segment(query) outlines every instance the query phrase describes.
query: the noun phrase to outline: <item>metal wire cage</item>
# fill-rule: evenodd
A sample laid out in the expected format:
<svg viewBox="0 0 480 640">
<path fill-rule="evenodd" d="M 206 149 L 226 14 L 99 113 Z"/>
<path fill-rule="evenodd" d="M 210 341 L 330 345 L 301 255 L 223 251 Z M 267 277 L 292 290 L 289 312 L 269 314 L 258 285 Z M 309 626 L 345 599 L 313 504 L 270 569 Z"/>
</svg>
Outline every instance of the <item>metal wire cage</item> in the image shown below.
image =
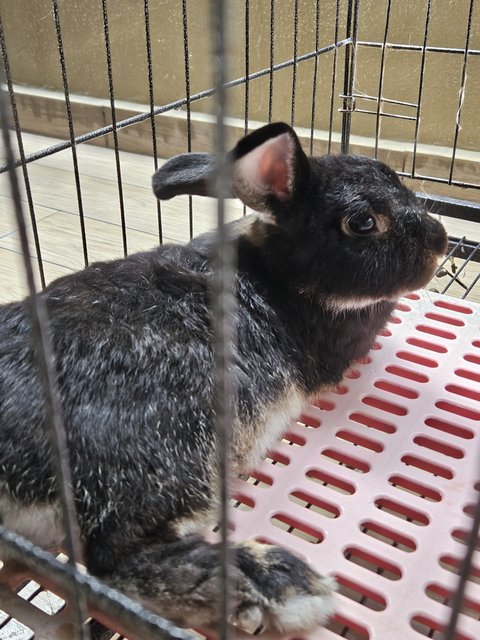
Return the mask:
<svg viewBox="0 0 480 640">
<path fill-rule="evenodd" d="M 430 288 L 476 301 L 480 287 L 480 243 L 478 239 L 480 172 L 480 144 L 475 135 L 475 72 L 480 53 L 478 45 L 480 10 L 473 0 L 466 1 L 455 18 L 463 27 L 444 43 L 438 21 L 453 18 L 438 0 L 417 0 L 406 11 L 416 12 L 408 43 L 399 30 L 408 4 L 395 0 L 333 0 L 302 3 L 297 0 L 228 3 L 217 0 L 208 3 L 211 14 L 213 79 L 198 75 L 192 29 L 195 24 L 195 3 L 184 0 L 167 2 L 160 15 L 155 3 L 144 0 L 135 6 L 137 31 L 142 33 L 147 109 L 135 108 L 118 99 L 112 19 L 128 22 L 130 15 L 119 15 L 108 0 L 95 2 L 103 55 L 94 63 L 106 80 L 104 100 L 87 104 L 90 115 L 99 107 L 107 121 L 96 128 L 93 115 L 85 123 L 80 116 L 78 95 L 71 91 L 73 56 L 64 30 L 70 8 L 66 3 L 53 0 L 44 19 L 51 22 L 50 50 L 58 52 L 61 96 L 41 95 L 46 111 L 57 109 L 67 139 L 28 152 L 29 131 L 46 134 L 43 122 L 31 123 L 27 111 L 33 100 L 15 78 L 19 49 L 10 44 L 12 7 L 0 7 L 0 44 L 4 66 L 3 121 L 5 160 L 0 172 L 9 176 L 29 291 L 32 295 L 32 329 L 38 342 L 58 481 L 62 491 L 69 563 L 56 558 L 0 526 L 0 547 L 42 579 L 42 588 L 50 588 L 68 603 L 58 621 L 46 626 L 40 615 L 31 617 L 37 638 L 53 633 L 70 633 L 72 637 L 87 637 L 96 624 L 85 627 L 87 602 L 89 615 L 131 638 L 193 638 L 75 567 L 79 552 L 60 402 L 51 369 L 52 353 L 45 310 L 35 293 L 36 268 L 42 288 L 51 278 L 37 212 L 42 203 L 35 168 L 41 161 L 66 151 L 71 153 L 73 193 L 76 202 L 75 237 L 86 266 L 97 256 L 91 237 L 89 189 L 79 159 L 84 142 L 104 143 L 114 162 L 117 200 L 110 204 L 121 239 L 115 251 L 126 255 L 136 247 L 122 153 L 137 151 L 153 156 L 151 170 L 158 167 L 158 159 L 180 151 L 226 150 L 227 140 L 238 137 L 261 121 L 288 119 L 311 154 L 349 152 L 367 154 L 388 161 L 426 201 L 429 208 L 448 222 L 450 236 L 449 249 Z M 228 446 L 228 379 L 229 309 L 225 308 L 232 267 L 223 226 L 228 213 L 219 196 L 218 282 L 216 294 L 219 433 L 223 435 L 224 471 Z M 158 104 L 158 87 L 169 72 L 168 64 L 160 60 L 153 36 L 170 10 L 175 17 L 183 84 L 181 96 Z M 455 627 L 478 536 L 480 507 L 476 507 L 445 639 L 457 638 Z M 159 204 L 151 205 L 158 242 L 171 239 L 169 211 Z M 181 238 L 191 238 L 201 227 L 202 212 L 190 196 Z M 20 621 L 25 610 L 6 586 L 0 587 L 1 607 Z M 224 559 L 227 553 L 228 486 L 222 486 Z M 436 130 L 437 113 L 431 106 L 445 92 L 441 133 Z M 3 580 L 18 589 L 18 575 L 32 576 L 17 569 L 11 574 L 4 570 Z M 448 91 L 443 82 L 432 87 L 432 77 L 449 67 Z M 42 589 L 22 584 L 23 598 L 33 601 Z M 30 249 L 23 209 L 28 209 L 34 252 Z M 364 639 L 359 631 L 343 628 L 339 636 Z M 175 143 L 166 132 L 174 126 L 180 131 Z M 225 614 L 220 636 L 229 636 Z M 0 618 L 0 637 L 10 618 Z M 430 628 L 423 635 L 438 637 L 438 629 Z M 374 27 L 370 19 L 372 10 L 378 13 Z M 17 185 L 20 169 L 24 187 Z M 226 560 L 223 578 L 228 583 Z"/>
</svg>

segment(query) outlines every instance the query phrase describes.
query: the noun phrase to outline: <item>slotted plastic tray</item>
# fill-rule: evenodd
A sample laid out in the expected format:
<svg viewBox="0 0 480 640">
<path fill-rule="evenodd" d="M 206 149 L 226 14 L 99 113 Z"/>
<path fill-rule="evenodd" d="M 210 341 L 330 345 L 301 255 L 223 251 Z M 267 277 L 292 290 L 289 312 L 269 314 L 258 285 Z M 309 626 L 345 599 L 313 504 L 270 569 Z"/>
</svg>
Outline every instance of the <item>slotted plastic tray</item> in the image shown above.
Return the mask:
<svg viewBox="0 0 480 640">
<path fill-rule="evenodd" d="M 321 572 L 337 577 L 336 616 L 329 626 L 293 640 L 419 640 L 423 637 L 439 638 L 449 615 L 448 603 L 457 583 L 459 566 L 466 550 L 464 541 L 471 524 L 471 513 L 480 489 L 480 305 L 426 292 L 403 298 L 392 319 L 365 360 L 356 363 L 336 392 L 324 394 L 310 407 L 249 479 L 237 484 L 232 539 L 254 539 L 284 545 L 316 566 Z M 66 612 L 44 614 L 12 592 L 10 600 L 2 599 L 2 608 L 35 631 L 38 640 L 65 637 Z M 459 621 L 457 640 L 478 640 L 480 636 L 480 552 L 476 552 L 466 595 L 465 610 Z M 25 573 L 10 575 L 6 566 L 0 576 L 12 588 L 36 576 Z M 265 634 L 263 640 L 279 640 L 277 635 Z M 14 637 L 33 638 L 29 632 Z M 113 629 L 116 621 L 107 621 Z"/>
<path fill-rule="evenodd" d="M 471 516 L 480 488 L 480 306 L 426 292 L 403 297 L 392 319 L 365 361 L 356 363 L 336 392 L 325 394 L 300 419 L 248 481 L 241 481 L 237 490 L 233 537 L 238 540 L 251 538 L 284 545 L 310 561 L 322 572 L 338 578 L 337 617 L 325 628 L 308 635 L 309 640 L 336 640 L 340 637 L 362 640 L 417 640 L 422 637 L 439 638 L 449 615 L 448 603 L 457 585 L 459 565 L 466 551 L 465 538 L 471 526 Z M 480 639 L 480 553 L 476 552 L 464 610 L 458 625 L 458 640 Z"/>
</svg>

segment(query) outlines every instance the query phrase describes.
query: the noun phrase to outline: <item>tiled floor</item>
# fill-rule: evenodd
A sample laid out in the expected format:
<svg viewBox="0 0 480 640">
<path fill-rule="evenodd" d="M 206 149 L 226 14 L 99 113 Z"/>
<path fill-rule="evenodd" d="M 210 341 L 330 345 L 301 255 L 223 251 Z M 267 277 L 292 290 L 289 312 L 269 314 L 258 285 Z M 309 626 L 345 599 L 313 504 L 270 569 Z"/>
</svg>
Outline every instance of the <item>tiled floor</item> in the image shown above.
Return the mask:
<svg viewBox="0 0 480 640">
<path fill-rule="evenodd" d="M 28 166 L 45 274 L 48 281 L 84 266 L 78 203 L 74 178 L 71 151 L 64 151 L 43 159 L 34 161 Z M 78 151 L 81 189 L 89 257 L 90 262 L 123 256 L 122 231 L 114 152 L 97 147 L 80 145 Z M 121 164 L 128 248 L 129 253 L 151 248 L 159 242 L 156 200 L 151 189 L 152 161 L 149 157 L 123 152 L 121 156 Z M 26 291 L 8 177 L 4 173 L 0 177 L 0 302 L 6 302 L 22 296 Z M 162 203 L 163 239 L 167 242 L 183 242 L 189 239 L 188 197 L 179 197 L 172 201 Z M 215 202 L 205 198 L 194 198 L 194 234 L 214 228 L 216 219 Z M 26 153 L 34 152 L 58 141 L 24 133 Z M 229 219 L 240 216 L 244 213 L 241 204 L 231 201 L 229 205 Z M 37 264 L 35 249 L 31 241 L 31 254 Z M 26 197 L 24 193 L 25 211 L 28 215 Z M 22 185 L 23 180 L 19 169 L 18 174 Z"/>
</svg>

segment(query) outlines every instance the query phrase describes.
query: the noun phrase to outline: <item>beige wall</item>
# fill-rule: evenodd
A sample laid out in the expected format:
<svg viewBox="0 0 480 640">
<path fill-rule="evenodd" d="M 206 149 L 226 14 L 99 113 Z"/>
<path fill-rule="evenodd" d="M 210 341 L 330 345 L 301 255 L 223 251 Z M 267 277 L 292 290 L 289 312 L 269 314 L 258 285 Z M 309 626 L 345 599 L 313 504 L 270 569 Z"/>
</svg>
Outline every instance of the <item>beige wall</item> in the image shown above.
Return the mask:
<svg viewBox="0 0 480 640">
<path fill-rule="evenodd" d="M 56 89 L 62 86 L 57 54 L 53 15 L 50 0 L 0 0 L 0 9 L 15 82 Z M 59 0 L 60 13 L 71 92 L 102 97 L 108 96 L 101 4 L 100 0 Z M 115 91 L 117 98 L 144 103 L 148 101 L 143 0 L 108 0 Z M 420 142 L 450 146 L 454 137 L 463 59 L 463 55 L 431 53 L 426 58 L 424 93 L 420 130 Z M 150 0 L 151 25 L 156 103 L 163 104 L 185 96 L 181 0 Z M 211 85 L 210 36 L 208 29 L 209 0 L 188 0 L 188 8 L 192 94 Z M 421 53 L 388 50 L 385 59 L 384 98 L 417 102 Z M 433 0 L 429 45 L 464 48 L 469 0 Z M 388 42 L 422 45 L 425 19 L 426 0 L 393 0 Z M 480 101 L 480 56 L 470 56 L 467 71 L 468 80 L 464 97 L 459 147 L 480 151 L 480 129 L 477 124 Z M 250 0 L 251 22 L 251 71 L 267 67 L 269 62 L 270 1 Z M 230 0 L 228 10 L 230 25 L 231 61 L 230 78 L 244 74 L 244 1 Z M 276 0 L 275 62 L 291 58 L 293 51 L 293 0 Z M 374 95 L 378 93 L 381 49 L 359 48 L 356 86 L 357 93 Z M 385 24 L 387 0 L 360 0 L 360 39 L 382 41 Z M 327 128 L 333 67 L 333 53 L 320 56 L 315 123 L 318 128 Z M 298 66 L 296 124 L 309 126 L 311 113 L 313 60 Z M 274 118 L 289 120 L 293 70 L 287 69 L 274 74 Z M 300 0 L 298 54 L 313 50 L 315 34 L 315 0 Z M 250 82 L 250 117 L 265 121 L 268 113 L 268 77 Z M 384 117 L 380 134 L 385 138 L 413 141 L 415 123 Z M 334 41 L 335 0 L 321 0 L 321 47 Z M 375 134 L 375 117 L 358 113 L 353 117 L 353 133 L 370 136 Z M 338 80 L 335 92 L 335 127 L 339 129 L 343 68 L 343 51 L 338 56 Z M 230 113 L 243 116 L 244 88 L 240 87 L 230 92 Z M 480 49 L 480 7 L 478 2 L 473 19 L 470 47 Z M 344 36 L 347 1 L 341 0 L 340 38 Z M 415 109 L 389 105 L 384 110 L 411 116 Z M 211 100 L 201 100 L 191 107 L 198 111 L 211 111 Z M 375 103 L 357 99 L 357 107 L 375 109 Z"/>
</svg>

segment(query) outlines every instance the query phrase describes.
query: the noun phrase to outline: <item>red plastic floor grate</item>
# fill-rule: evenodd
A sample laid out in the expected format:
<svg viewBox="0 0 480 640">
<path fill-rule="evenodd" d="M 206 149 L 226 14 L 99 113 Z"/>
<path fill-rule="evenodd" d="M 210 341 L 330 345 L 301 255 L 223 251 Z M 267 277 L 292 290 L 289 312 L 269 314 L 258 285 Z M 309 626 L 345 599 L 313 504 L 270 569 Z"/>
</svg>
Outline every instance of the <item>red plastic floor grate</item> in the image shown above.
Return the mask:
<svg viewBox="0 0 480 640">
<path fill-rule="evenodd" d="M 308 409 L 248 481 L 239 481 L 232 537 L 237 540 L 252 538 L 284 545 L 310 561 L 322 572 L 338 578 L 337 616 L 328 626 L 309 635 L 308 640 L 417 640 L 422 637 L 439 638 L 448 618 L 450 603 L 457 584 L 459 565 L 466 551 L 465 542 L 480 484 L 480 306 L 426 292 L 405 297 L 368 357 L 356 364 L 337 391 L 326 394 Z M 457 635 L 459 640 L 480 639 L 480 552 L 476 552 Z"/>
</svg>

